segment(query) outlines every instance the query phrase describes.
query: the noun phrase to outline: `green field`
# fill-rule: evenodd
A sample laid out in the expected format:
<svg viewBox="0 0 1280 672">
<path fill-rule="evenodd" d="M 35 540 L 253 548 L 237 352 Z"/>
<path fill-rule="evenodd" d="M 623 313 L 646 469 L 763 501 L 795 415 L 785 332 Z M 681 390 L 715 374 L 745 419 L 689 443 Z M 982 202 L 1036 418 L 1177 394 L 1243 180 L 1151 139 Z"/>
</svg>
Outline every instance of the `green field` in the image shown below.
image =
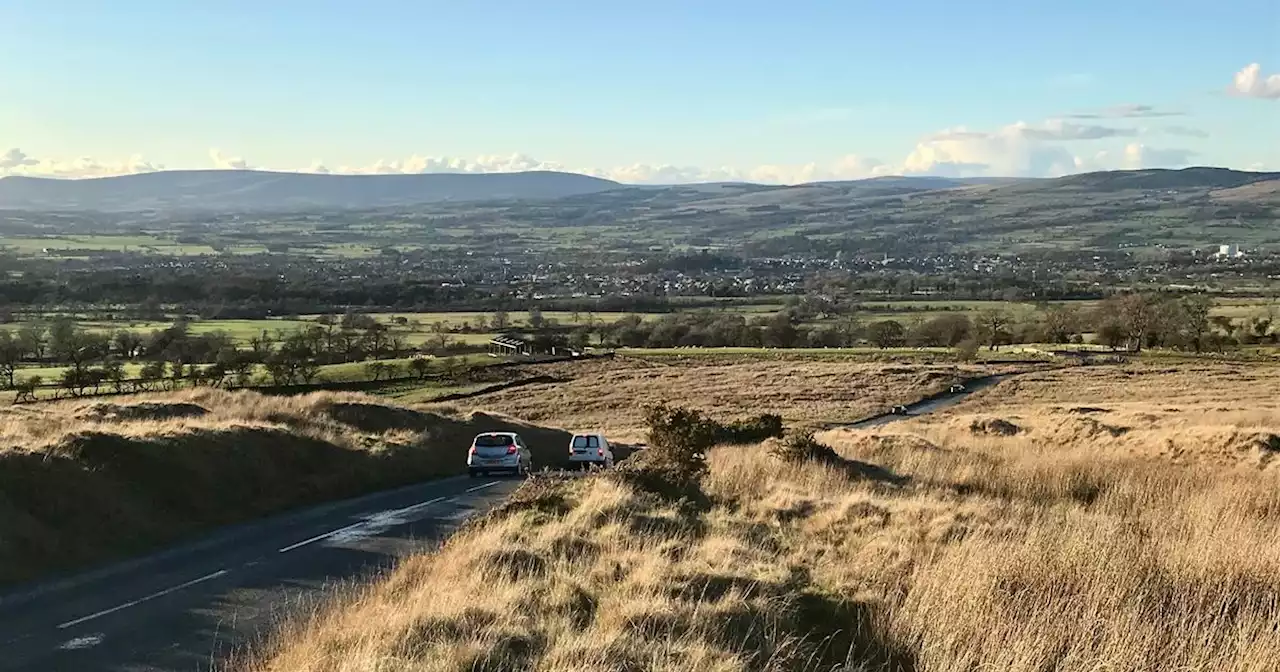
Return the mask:
<svg viewBox="0 0 1280 672">
<path fill-rule="evenodd" d="M 484 345 L 495 333 L 492 328 L 493 312 L 398 312 L 373 314 L 373 318 L 389 326 L 391 334 L 402 337 L 408 345 L 420 346 L 443 332 L 463 332 L 443 334 L 452 342 L 460 342 L 470 345 Z M 990 309 L 1001 309 L 1023 318 L 1038 309 L 1035 304 L 1023 302 L 983 301 L 922 301 L 870 301 L 862 303 L 856 315 L 862 321 L 928 319 L 944 315 L 971 314 Z M 194 320 L 189 322 L 191 333 L 198 334 L 224 332 L 241 345 L 263 333 L 276 334 L 316 325 L 319 315 L 303 315 L 294 317 L 250 320 L 232 319 Z M 1280 300 L 1255 298 L 1219 298 L 1211 314 L 1236 320 L 1269 315 L 1280 320 Z M 174 321 L 156 321 L 83 319 L 76 323 L 91 331 L 106 332 L 125 330 L 146 333 L 171 327 Z M 564 326 L 585 326 L 590 322 L 598 325 L 612 323 L 630 314 L 619 312 L 591 312 L 545 311 L 542 318 Z M 780 302 L 756 305 L 734 305 L 716 309 L 749 317 L 767 315 L 784 307 Z M 509 329 L 530 330 L 530 314 L 525 311 L 508 312 Z M 1058 302 L 1087 310 L 1097 304 L 1093 301 Z M 670 313 L 639 313 L 639 317 L 647 321 L 657 320 Z M 811 320 L 806 324 L 813 325 L 846 319 L 842 316 L 823 320 Z M 18 329 L 24 322 L 0 325 L 0 329 Z"/>
</svg>

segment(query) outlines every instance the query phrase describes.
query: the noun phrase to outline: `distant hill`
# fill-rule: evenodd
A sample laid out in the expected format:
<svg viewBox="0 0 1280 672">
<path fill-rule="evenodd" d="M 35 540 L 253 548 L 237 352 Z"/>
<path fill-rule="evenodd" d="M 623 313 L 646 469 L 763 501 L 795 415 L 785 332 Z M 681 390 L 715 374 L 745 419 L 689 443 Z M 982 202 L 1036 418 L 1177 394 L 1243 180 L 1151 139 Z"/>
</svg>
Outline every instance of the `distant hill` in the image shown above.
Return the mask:
<svg viewBox="0 0 1280 672">
<path fill-rule="evenodd" d="M 1017 185 L 1021 191 L 1068 189 L 1097 192 L 1112 192 L 1130 190 L 1207 189 L 1228 189 L 1271 180 L 1280 179 L 1280 173 L 1238 171 L 1224 168 L 1206 167 L 1193 167 L 1181 169 L 1150 169 L 1085 173 Z"/>
<path fill-rule="evenodd" d="M 107 178 L 72 180 L 15 176 L 0 178 L 0 208 L 39 210 L 88 210 L 111 211 L 170 210 L 265 211 L 324 209 L 362 209 L 455 201 L 550 199 L 598 192 L 619 187 L 617 182 L 578 174 L 543 171 L 515 173 L 378 175 L 332 175 L 254 171 L 209 170 L 205 171 L 168 171 Z"/>
<path fill-rule="evenodd" d="M 1230 242 L 1253 247 L 1280 245 L 1280 173 L 1246 172 L 1215 168 L 1095 172 L 1050 179 L 891 177 L 782 186 L 718 185 L 714 188 L 675 186 L 657 190 L 626 188 L 558 201 L 536 215 L 513 211 L 505 214 L 504 221 L 529 221 L 557 227 L 588 210 L 595 223 L 611 218 L 634 231 L 643 230 L 655 239 L 701 245 L 749 244 L 778 255 L 796 249 L 796 236 L 809 236 L 817 246 L 844 240 L 862 250 L 905 255 L 965 251 L 1124 250 L 1158 246 L 1162 249 L 1195 249 Z"/>
<path fill-rule="evenodd" d="M 981 177 L 965 178 L 955 178 L 931 176 L 882 176 L 857 180 L 829 181 L 815 182 L 810 184 L 837 186 L 856 186 L 866 188 L 879 188 L 915 191 L 958 188 L 968 186 L 1009 184 L 1019 182 L 1040 182 L 1040 178 Z"/>
</svg>

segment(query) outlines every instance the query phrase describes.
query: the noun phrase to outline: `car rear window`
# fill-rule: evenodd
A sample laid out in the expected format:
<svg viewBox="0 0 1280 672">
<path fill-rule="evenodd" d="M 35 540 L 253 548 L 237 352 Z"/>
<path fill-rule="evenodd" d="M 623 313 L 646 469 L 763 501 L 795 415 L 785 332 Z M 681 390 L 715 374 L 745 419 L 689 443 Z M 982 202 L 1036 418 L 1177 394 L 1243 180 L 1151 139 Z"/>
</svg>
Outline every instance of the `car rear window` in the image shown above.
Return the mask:
<svg viewBox="0 0 1280 672">
<path fill-rule="evenodd" d="M 574 448 L 599 447 L 598 437 L 594 436 L 581 435 L 575 437 L 573 441 Z"/>
<path fill-rule="evenodd" d="M 475 445 L 478 447 L 499 447 L 512 445 L 513 441 L 512 437 L 504 435 L 482 435 L 475 438 Z"/>
</svg>

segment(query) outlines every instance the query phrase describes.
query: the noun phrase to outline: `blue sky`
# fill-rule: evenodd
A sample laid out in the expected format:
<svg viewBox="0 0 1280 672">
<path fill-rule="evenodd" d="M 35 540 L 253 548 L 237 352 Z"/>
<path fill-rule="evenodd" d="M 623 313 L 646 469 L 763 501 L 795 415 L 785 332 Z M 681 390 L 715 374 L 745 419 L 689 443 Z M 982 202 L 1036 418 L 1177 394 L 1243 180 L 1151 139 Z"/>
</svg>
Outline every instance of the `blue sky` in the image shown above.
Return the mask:
<svg viewBox="0 0 1280 672">
<path fill-rule="evenodd" d="M 563 168 L 641 182 L 731 178 L 786 182 L 890 174 L 1057 174 L 1095 169 L 1204 165 L 1280 170 L 1280 75 L 1280 22 L 1280 1 L 1080 0 L 1070 3 L 915 1 L 765 2 L 435 1 L 345 0 L 180 3 L 169 0 L 0 0 L 0 153 L 0 172 L 84 176 L 163 168 L 250 167 L 365 172 Z"/>
</svg>

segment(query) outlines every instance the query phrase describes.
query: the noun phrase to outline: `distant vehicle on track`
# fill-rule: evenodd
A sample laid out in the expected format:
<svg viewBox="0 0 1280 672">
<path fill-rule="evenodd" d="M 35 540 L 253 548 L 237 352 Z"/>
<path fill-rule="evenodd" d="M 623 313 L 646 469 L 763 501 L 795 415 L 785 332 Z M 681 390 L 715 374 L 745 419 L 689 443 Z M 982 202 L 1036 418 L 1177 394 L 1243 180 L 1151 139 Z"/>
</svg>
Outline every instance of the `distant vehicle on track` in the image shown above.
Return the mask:
<svg viewBox="0 0 1280 672">
<path fill-rule="evenodd" d="M 473 440 L 468 452 L 467 463 L 469 475 L 474 477 L 496 473 L 508 473 L 520 476 L 526 475 L 532 471 L 532 456 L 528 446 L 518 434 L 513 432 L 491 432 L 477 435 Z"/>
<path fill-rule="evenodd" d="M 896 405 L 890 408 L 889 414 L 898 415 L 903 415 L 907 414 L 908 410 L 905 405 Z"/>
<path fill-rule="evenodd" d="M 965 391 L 966 387 L 962 384 L 956 383 L 958 384 L 953 384 L 950 388 L 950 393 L 957 393 Z"/>
<path fill-rule="evenodd" d="M 588 468 L 595 466 L 610 468 L 614 465 L 614 456 L 611 446 L 606 438 L 601 432 L 575 434 L 569 442 L 569 461 L 571 465 L 580 468 Z"/>
</svg>

